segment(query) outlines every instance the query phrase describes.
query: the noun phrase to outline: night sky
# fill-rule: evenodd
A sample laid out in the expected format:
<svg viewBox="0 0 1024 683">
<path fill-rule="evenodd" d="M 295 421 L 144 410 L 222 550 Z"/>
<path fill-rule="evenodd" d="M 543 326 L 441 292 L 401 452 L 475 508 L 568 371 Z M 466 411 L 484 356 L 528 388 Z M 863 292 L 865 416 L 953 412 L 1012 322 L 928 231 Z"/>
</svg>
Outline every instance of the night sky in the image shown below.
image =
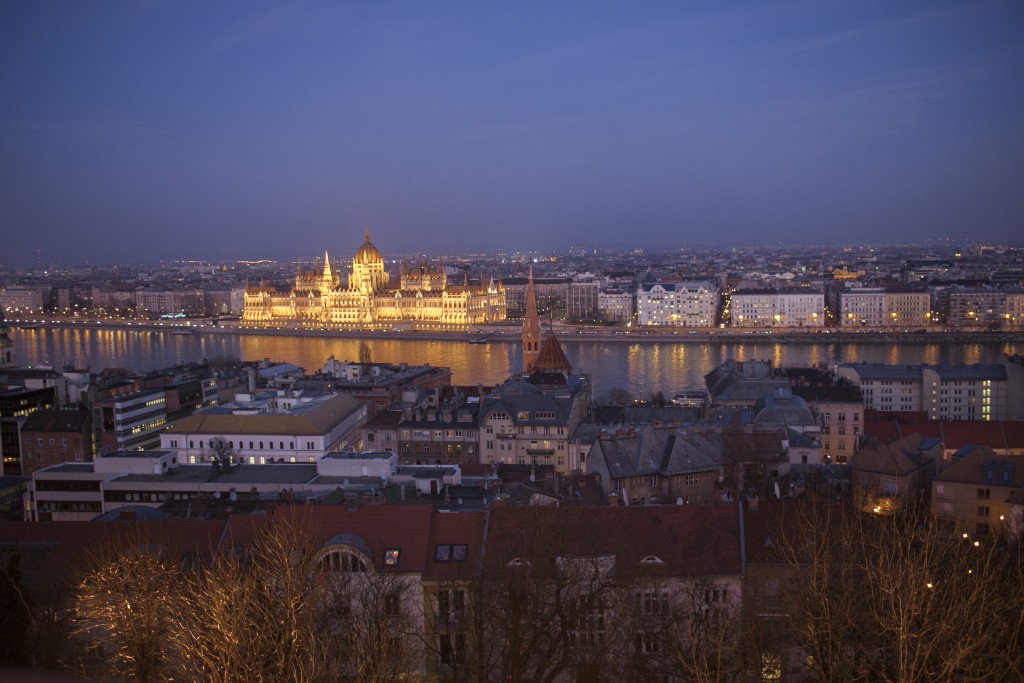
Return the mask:
<svg viewBox="0 0 1024 683">
<path fill-rule="evenodd" d="M 479 2 L 190 2 L 0 0 L 0 265 L 133 263 L 177 259 L 286 259 L 330 252 L 349 259 L 361 243 L 365 223 L 383 254 L 514 250 L 662 248 L 792 243 L 839 244 L 945 239 L 1024 243 L 1024 3 L 1018 0 L 987 2 Z"/>
</svg>

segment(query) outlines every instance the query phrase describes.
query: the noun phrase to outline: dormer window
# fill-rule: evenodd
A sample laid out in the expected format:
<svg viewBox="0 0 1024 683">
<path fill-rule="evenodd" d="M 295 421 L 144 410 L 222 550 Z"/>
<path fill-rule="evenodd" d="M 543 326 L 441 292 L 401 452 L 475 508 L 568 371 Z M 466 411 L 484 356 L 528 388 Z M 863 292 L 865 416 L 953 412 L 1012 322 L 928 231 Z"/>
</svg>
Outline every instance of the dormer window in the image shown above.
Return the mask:
<svg viewBox="0 0 1024 683">
<path fill-rule="evenodd" d="M 653 555 L 649 555 L 640 560 L 641 565 L 659 565 L 664 564 L 664 561 L 658 557 Z"/>
<path fill-rule="evenodd" d="M 525 559 L 520 557 L 516 557 L 509 562 L 507 566 L 514 567 L 522 567 L 529 566 L 529 561 Z"/>
<path fill-rule="evenodd" d="M 440 544 L 435 546 L 435 562 L 461 562 L 466 561 L 468 553 L 468 544 Z"/>
</svg>

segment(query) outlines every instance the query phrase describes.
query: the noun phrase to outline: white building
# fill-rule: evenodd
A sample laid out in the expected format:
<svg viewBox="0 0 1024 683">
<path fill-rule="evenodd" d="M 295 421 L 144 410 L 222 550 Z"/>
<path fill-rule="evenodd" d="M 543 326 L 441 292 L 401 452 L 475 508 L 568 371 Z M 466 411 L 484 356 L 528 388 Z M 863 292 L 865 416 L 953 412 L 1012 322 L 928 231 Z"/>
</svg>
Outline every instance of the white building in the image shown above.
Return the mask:
<svg viewBox="0 0 1024 683">
<path fill-rule="evenodd" d="M 637 321 L 640 326 L 648 326 L 712 327 L 716 325 L 720 294 L 716 285 L 709 281 L 687 281 L 685 282 L 667 282 L 645 283 L 638 288 L 636 296 Z"/>
<path fill-rule="evenodd" d="M 930 296 L 928 292 L 894 288 L 849 288 L 840 293 L 839 323 L 841 327 L 869 327 L 873 328 L 886 327 L 920 327 L 928 324 L 931 319 L 931 311 Z"/>
<path fill-rule="evenodd" d="M 38 470 L 33 473 L 26 511 L 26 521 L 87 521 L 126 506 L 158 508 L 172 501 L 187 502 L 197 498 L 209 497 L 230 500 L 235 496 L 273 500 L 283 495 L 296 500 L 321 499 L 343 492 L 375 493 L 390 485 L 408 486 L 410 497 L 419 493 L 434 494 L 461 483 L 461 469 L 457 466 L 399 466 L 395 454 L 374 452 L 333 452 L 318 458 L 315 463 L 253 465 L 249 463 L 188 465 L 180 463 L 174 450 L 124 451 L 100 456 L 88 463 L 63 463 Z"/>
<path fill-rule="evenodd" d="M 48 288 L 28 287 L 13 287 L 0 289 L 0 307 L 9 312 L 14 313 L 41 312 L 43 307 L 45 298 Z"/>
<path fill-rule="evenodd" d="M 280 463 L 312 463 L 329 453 L 357 445 L 361 437 L 361 429 L 367 418 L 367 405 L 349 395 L 319 392 L 278 390 L 253 394 L 237 394 L 234 402 L 206 409 L 171 426 L 160 437 L 160 449 L 175 451 L 179 463 L 198 464 L 229 453 L 232 461 L 253 464 Z"/>
<path fill-rule="evenodd" d="M 824 293 L 807 289 L 789 290 L 766 289 L 768 290 L 739 290 L 731 295 L 731 327 L 821 327 L 824 323 Z"/>
<path fill-rule="evenodd" d="M 848 379 L 860 387 L 865 408 L 887 412 L 922 411 L 927 412 L 930 420 L 993 420 L 1020 419 L 1021 416 L 1008 414 L 1008 392 L 1020 391 L 1020 387 L 1010 387 L 1005 366 L 999 365 L 933 365 L 901 366 L 872 363 L 838 364 L 837 375 Z"/>
<path fill-rule="evenodd" d="M 620 289 L 608 289 L 599 292 L 597 302 L 598 314 L 604 321 L 627 322 L 632 320 L 634 315 L 634 297 L 633 293 Z"/>
</svg>

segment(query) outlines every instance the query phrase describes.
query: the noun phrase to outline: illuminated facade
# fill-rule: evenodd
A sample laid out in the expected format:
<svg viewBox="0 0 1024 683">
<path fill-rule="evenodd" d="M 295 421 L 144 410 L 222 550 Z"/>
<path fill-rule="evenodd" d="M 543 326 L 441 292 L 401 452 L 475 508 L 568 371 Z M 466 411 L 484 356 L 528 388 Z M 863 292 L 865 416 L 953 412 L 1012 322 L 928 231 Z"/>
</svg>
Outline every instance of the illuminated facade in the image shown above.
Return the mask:
<svg viewBox="0 0 1024 683">
<path fill-rule="evenodd" d="M 412 267 L 402 264 L 398 289 L 391 288 L 391 279 L 380 253 L 370 240 L 367 229 L 364 242 L 352 260 L 351 272 L 344 286 L 326 251 L 321 269 L 298 272 L 290 292 L 284 293 L 263 285 L 247 288 L 244 297 L 243 323 L 256 326 L 287 325 L 296 327 L 389 328 L 396 325 L 460 327 L 502 321 L 507 316 L 503 286 L 492 279 L 489 283 L 453 285 L 449 282 L 442 263 L 435 268 L 424 264 Z"/>
</svg>

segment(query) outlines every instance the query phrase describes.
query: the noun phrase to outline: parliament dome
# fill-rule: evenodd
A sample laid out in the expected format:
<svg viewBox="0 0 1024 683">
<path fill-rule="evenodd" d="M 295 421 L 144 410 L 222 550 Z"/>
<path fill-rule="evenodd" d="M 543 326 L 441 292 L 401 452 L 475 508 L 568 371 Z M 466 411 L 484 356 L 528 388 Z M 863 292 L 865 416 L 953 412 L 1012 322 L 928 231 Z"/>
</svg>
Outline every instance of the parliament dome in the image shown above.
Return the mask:
<svg viewBox="0 0 1024 683">
<path fill-rule="evenodd" d="M 378 249 L 371 242 L 369 236 L 368 227 L 365 232 L 365 240 L 356 253 L 353 262 L 356 264 L 366 265 L 383 262 L 383 259 Z"/>
</svg>

